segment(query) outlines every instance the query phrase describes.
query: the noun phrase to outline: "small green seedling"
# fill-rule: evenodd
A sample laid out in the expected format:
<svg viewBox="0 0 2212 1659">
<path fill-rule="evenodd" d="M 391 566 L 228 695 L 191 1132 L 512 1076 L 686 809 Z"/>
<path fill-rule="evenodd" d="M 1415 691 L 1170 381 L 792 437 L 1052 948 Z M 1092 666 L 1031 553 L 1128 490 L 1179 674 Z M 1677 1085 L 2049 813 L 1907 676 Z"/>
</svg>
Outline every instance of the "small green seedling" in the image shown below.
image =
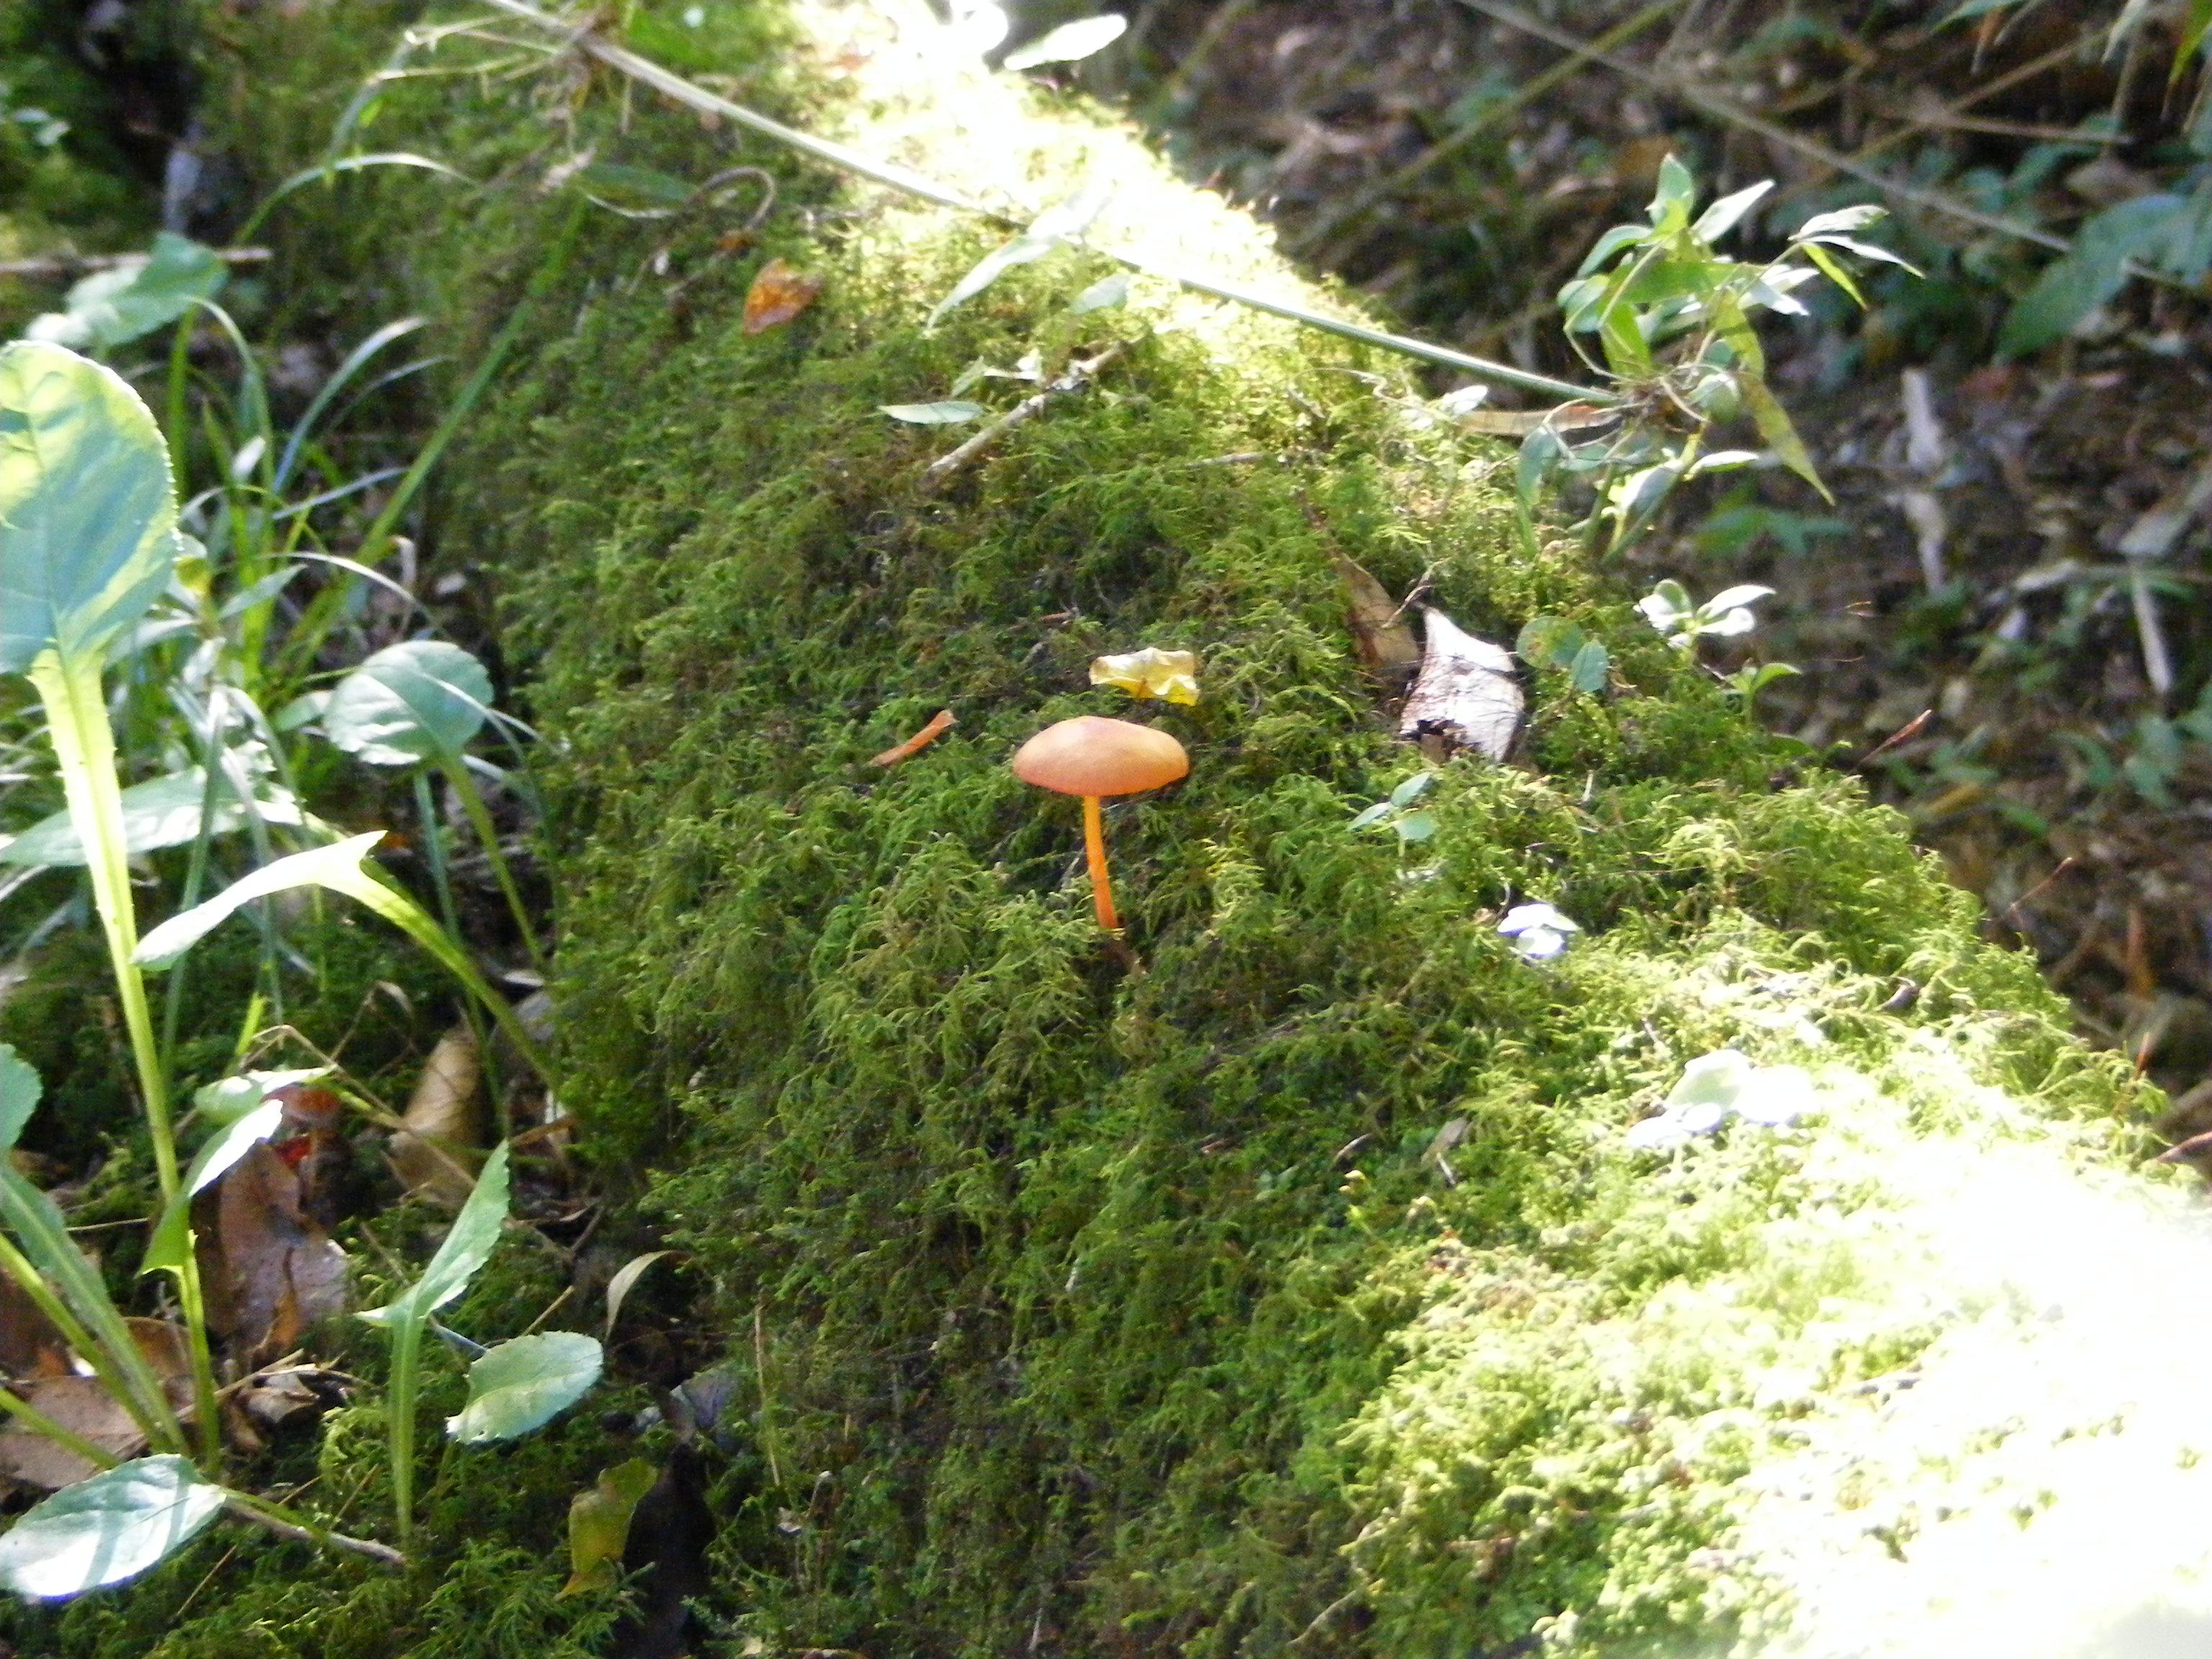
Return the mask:
<svg viewBox="0 0 2212 1659">
<path fill-rule="evenodd" d="M 1577 690 L 1594 696 L 1604 692 L 1609 682 L 1610 656 L 1603 644 L 1588 637 L 1579 626 L 1561 617 L 1540 615 L 1531 618 L 1520 632 L 1516 647 L 1516 653 L 1533 666 L 1563 670 Z"/>
<path fill-rule="evenodd" d="M 1759 623 L 1750 607 L 1775 591 L 1768 587 L 1747 584 L 1729 587 L 1701 605 L 1695 602 L 1680 582 L 1668 579 L 1661 580 L 1637 608 L 1656 630 L 1667 637 L 1668 643 L 1678 650 L 1691 651 L 1700 638 L 1735 638 L 1754 631 Z"/>
<path fill-rule="evenodd" d="M 466 747 L 493 715 L 490 678 L 474 655 L 446 641 L 413 639 L 377 652 L 339 683 L 321 713 L 322 728 L 333 744 L 370 765 L 408 769 L 412 775 L 417 812 L 449 929 L 459 934 L 458 917 L 452 898 L 442 821 L 431 798 L 428 771 L 437 770 L 467 815 L 534 964 L 544 972 L 546 959 L 471 766 Z"/>
<path fill-rule="evenodd" d="M 1433 787 L 1436 775 L 1431 770 L 1419 771 L 1401 782 L 1386 799 L 1371 805 L 1351 819 L 1347 827 L 1354 830 L 1388 829 L 1395 833 L 1401 850 L 1431 840 L 1439 828 L 1433 812 L 1415 808 Z"/>
</svg>

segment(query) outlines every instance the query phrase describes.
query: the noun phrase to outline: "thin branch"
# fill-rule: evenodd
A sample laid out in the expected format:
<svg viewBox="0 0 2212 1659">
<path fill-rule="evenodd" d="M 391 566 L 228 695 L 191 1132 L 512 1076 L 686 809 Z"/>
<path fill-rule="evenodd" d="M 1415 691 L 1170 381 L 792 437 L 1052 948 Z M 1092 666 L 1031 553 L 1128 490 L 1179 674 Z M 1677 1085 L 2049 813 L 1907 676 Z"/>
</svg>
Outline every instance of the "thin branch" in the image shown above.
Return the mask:
<svg viewBox="0 0 2212 1659">
<path fill-rule="evenodd" d="M 1650 4 L 1516 88 L 1511 94 L 1485 108 L 1473 119 L 1402 167 L 1370 187 L 1335 212 L 1322 218 L 1297 238 L 1292 250 L 1302 256 L 1316 258 L 1348 232 L 1360 228 L 1376 209 L 1439 163 L 1462 152 L 1512 114 L 1596 61 L 1595 54 L 1623 46 L 1680 8 L 1684 0 L 1654 0 Z"/>
<path fill-rule="evenodd" d="M 143 264 L 148 256 L 141 253 L 96 255 L 52 255 L 0 263 L 0 276 L 40 281 L 58 280 L 91 272 L 124 269 Z M 230 265 L 248 265 L 265 262 L 273 257 L 270 247 L 248 246 L 215 251 L 217 258 Z"/>
<path fill-rule="evenodd" d="M 959 470 L 1013 429 L 1029 421 L 1057 398 L 1085 389 L 1101 371 L 1126 350 L 1126 343 L 1116 343 L 1086 362 L 1072 364 L 1064 374 L 929 465 L 921 475 L 921 489 L 926 492 L 933 491 Z"/>
<path fill-rule="evenodd" d="M 322 1546 L 368 1559 L 388 1566 L 403 1567 L 408 1565 L 408 1557 L 395 1548 L 374 1540 L 360 1539 L 284 1519 L 272 1506 L 264 1507 L 263 1501 L 232 1492 L 225 1503 L 225 1512 L 290 1541 Z"/>
<path fill-rule="evenodd" d="M 1895 179 L 1827 144 L 1797 133 L 1693 84 L 1667 76 L 1613 52 L 1605 52 L 1504 0 L 1456 0 L 1458 3 L 1568 50 L 1579 50 L 1622 76 L 1661 94 L 1679 99 L 1711 118 L 1742 128 L 1832 170 L 1856 178 L 1889 196 L 1981 228 L 2064 253 L 2071 248 L 2066 239 L 2029 224 L 1980 210 L 1951 194 Z"/>
<path fill-rule="evenodd" d="M 1024 228 L 1024 221 L 982 204 L 921 175 L 795 129 L 720 96 L 585 27 L 577 27 L 519 0 L 484 0 L 501 12 L 532 21 L 562 36 L 574 50 L 690 108 L 722 117 L 830 165 L 931 203 L 1014 230 Z M 1093 250 L 1133 270 L 1176 283 L 1188 289 L 1290 320 L 1319 331 L 1461 371 L 1474 377 L 1552 398 L 1613 403 L 1618 395 L 1498 363 L 1420 340 L 1328 316 L 1228 283 L 1162 265 L 1119 250 L 1100 246 Z"/>
</svg>

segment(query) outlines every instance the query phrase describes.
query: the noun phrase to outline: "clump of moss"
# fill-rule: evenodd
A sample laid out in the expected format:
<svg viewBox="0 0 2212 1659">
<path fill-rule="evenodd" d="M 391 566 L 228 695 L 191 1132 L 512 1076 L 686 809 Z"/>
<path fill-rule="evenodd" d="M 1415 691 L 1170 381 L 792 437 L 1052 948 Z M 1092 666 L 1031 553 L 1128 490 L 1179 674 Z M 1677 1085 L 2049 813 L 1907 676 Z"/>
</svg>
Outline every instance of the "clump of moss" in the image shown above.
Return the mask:
<svg viewBox="0 0 2212 1659">
<path fill-rule="evenodd" d="M 2109 1157 L 2129 1082 L 2074 1046 L 2027 963 L 1978 942 L 1972 908 L 1849 781 L 1805 769 L 1644 629 L 1621 593 L 1564 548 L 1524 552 L 1504 501 L 1506 462 L 1417 418 L 1401 367 L 1140 280 L 1125 309 L 1070 314 L 1100 261 L 1061 255 L 1016 272 L 932 330 L 927 309 L 995 238 L 572 78 L 553 125 L 511 84 L 390 89 L 380 130 L 502 185 L 442 210 L 374 198 L 386 247 L 464 342 L 519 319 L 519 356 L 447 472 L 442 544 L 506 580 L 512 650 L 532 665 L 558 848 L 564 1089 L 610 1181 L 626 1182 L 705 1276 L 767 1486 L 726 1504 L 713 1615 L 738 1640 L 896 1654 L 1467 1654 L 1540 1639 L 1571 1652 L 1787 1625 L 1796 1587 L 1739 1541 L 1808 1420 L 1975 1328 L 2002 1299 L 1920 1293 L 1894 1267 L 1933 1238 L 1936 1184 L 1890 1169 L 1957 1170 L 1996 1144 L 2058 1168 Z M 727 0 L 636 20 L 642 45 L 933 173 L 1043 201 L 1104 172 L 1120 183 L 1105 234 L 1270 287 L 1291 283 L 1251 226 L 1177 181 L 1112 125 L 909 50 L 850 9 Z M 1337 555 L 1498 638 L 1538 611 L 1572 616 L 1614 649 L 1625 684 L 1601 701 L 1540 684 L 1526 765 L 1452 762 L 1431 798 L 1438 834 L 1413 856 L 1347 823 L 1413 769 L 1347 633 Z M 1014 746 L 1053 719 L 1117 708 L 1084 678 L 1094 653 L 1151 643 L 1200 653 L 1205 699 L 1148 714 L 1191 751 L 1188 784 L 1122 815 L 1113 833 L 1131 959 L 1103 947 L 1071 856 L 1070 822 L 1006 772 Z M 787 205 L 739 258 L 714 268 L 720 223 L 634 224 L 531 183 L 582 150 L 695 179 L 738 160 L 775 169 Z M 880 415 L 1036 348 L 1050 367 L 1114 341 L 1126 349 L 1097 386 L 1023 424 L 940 489 L 921 473 L 953 441 Z M 1796 1126 L 1735 1128 L 1662 1158 L 1625 1139 L 1694 1056 L 1725 1045 L 1809 1070 L 1819 1108 Z M 272 105 L 337 107 L 319 67 L 362 51 L 331 12 L 268 23 L 263 60 L 301 66 Z M 788 326 L 743 332 L 745 282 L 772 255 L 824 276 L 820 302 Z M 1588 930 L 1560 963 L 1524 962 L 1496 930 L 1504 908 L 1537 896 Z M 473 1595 L 537 1608 L 537 1569 L 446 1536 Z M 389 1591 L 325 1569 L 313 1619 L 377 1617 Z M 1827 1515 L 1850 1507 L 1848 1436 L 1802 1476 Z M 896 771 L 865 763 L 946 706 L 960 726 Z M 172 1639 L 187 1644 L 286 1595 L 257 1579 Z M 504 1653 L 453 1632 L 344 1651 Z"/>
</svg>

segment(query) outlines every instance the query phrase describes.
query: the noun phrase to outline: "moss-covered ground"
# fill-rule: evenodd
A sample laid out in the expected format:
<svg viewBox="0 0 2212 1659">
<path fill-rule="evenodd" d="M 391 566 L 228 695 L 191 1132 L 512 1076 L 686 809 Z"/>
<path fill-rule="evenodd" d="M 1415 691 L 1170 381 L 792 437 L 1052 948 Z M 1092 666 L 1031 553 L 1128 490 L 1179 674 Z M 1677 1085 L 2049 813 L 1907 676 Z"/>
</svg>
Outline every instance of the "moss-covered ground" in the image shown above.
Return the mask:
<svg viewBox="0 0 2212 1659">
<path fill-rule="evenodd" d="M 361 259 L 370 295 L 434 305 L 465 364 L 501 338 L 514 354 L 443 471 L 438 557 L 497 574 L 554 808 L 565 1089 L 609 1188 L 690 1256 L 746 1453 L 720 1483 L 708 1651 L 934 1656 L 1378 1654 L 1402 1659 L 1751 1640 L 1890 1598 L 1910 1628 L 1917 1536 L 2061 1538 L 2078 1510 L 2117 1537 L 2157 1522 L 2096 1509 L 2106 1448 L 2173 1461 L 2163 1416 L 2130 1439 L 2083 1365 L 2036 1346 L 2096 1299 L 2019 1290 L 2021 1205 L 2080 1229 L 2136 1201 L 2097 1173 L 2128 1148 L 2129 1080 L 2067 1040 L 2057 1004 L 1859 789 L 1771 740 L 1567 545 L 1526 548 L 1507 504 L 1510 462 L 1428 419 L 1402 365 L 1139 277 L 1125 307 L 1071 313 L 1103 259 L 1055 253 L 927 328 L 927 311 L 999 234 L 825 173 L 566 61 L 522 76 L 392 82 L 367 131 L 488 183 L 365 175 L 299 200 L 287 258 L 303 285 Z M 639 9 L 629 39 L 668 64 L 983 194 L 1040 204 L 1111 178 L 1101 237 L 1305 297 L 1254 229 L 1094 113 L 986 76 L 940 51 L 918 9 L 713 0 Z M 526 1451 L 453 1457 L 416 1571 L 395 1577 L 253 1541 L 218 1572 L 214 1549 L 42 1626 L 49 1651 L 93 1656 L 605 1653 L 609 1600 L 556 1601 L 567 1496 L 623 1451 L 583 1420 Z M 1540 672 L 1522 755 L 1443 768 L 1432 842 L 1407 850 L 1347 821 L 1424 763 L 1398 741 L 1348 632 L 1338 555 L 1499 640 L 1540 611 L 1575 617 L 1613 649 L 1617 684 L 1601 698 Z M 270 177 L 320 140 L 398 21 L 373 6 L 210 19 L 216 106 Z M 1006 759 L 1041 725 L 1079 712 L 1136 715 L 1176 733 L 1193 757 L 1187 783 L 1107 813 L 1126 952 L 1092 921 L 1073 804 L 1016 782 Z M 1811 1115 L 1645 1153 L 1625 1138 L 1695 1057 L 1726 1045 L 1813 1076 Z M 933 489 L 921 471 L 966 434 L 897 423 L 878 406 L 944 398 L 970 364 L 1060 366 L 1120 342 L 1113 364 Z M 770 169 L 780 204 L 750 240 L 725 235 L 750 210 L 634 221 L 584 198 L 739 164 Z M 1203 700 L 1141 709 L 1085 683 L 1091 657 L 1150 644 L 1200 653 Z M 746 283 L 774 256 L 824 278 L 820 301 L 789 325 L 744 333 Z M 1496 929 L 1526 899 L 1555 902 L 1586 930 L 1559 962 L 1524 962 Z M 2007 1357 L 2069 1385 L 2019 1397 L 1941 1384 Z M 895 771 L 866 763 L 945 708 L 958 726 Z M 323 1457 L 374 1483 L 357 1435 L 343 1429 Z M 1030 387 L 988 379 L 977 396 L 1005 409 Z"/>
</svg>

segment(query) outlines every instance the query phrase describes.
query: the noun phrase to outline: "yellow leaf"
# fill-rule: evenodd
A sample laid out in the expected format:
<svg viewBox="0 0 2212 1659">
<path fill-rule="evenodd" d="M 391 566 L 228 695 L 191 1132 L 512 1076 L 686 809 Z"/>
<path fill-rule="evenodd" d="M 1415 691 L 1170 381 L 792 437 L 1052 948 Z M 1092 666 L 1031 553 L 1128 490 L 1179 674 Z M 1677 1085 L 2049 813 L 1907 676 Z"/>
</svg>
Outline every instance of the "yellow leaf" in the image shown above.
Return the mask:
<svg viewBox="0 0 2212 1659">
<path fill-rule="evenodd" d="M 1184 706 L 1199 702 L 1198 661 L 1194 653 L 1146 647 L 1133 653 L 1100 657 L 1091 665 L 1090 678 L 1092 685 L 1114 685 L 1139 698 L 1154 698 Z"/>
<path fill-rule="evenodd" d="M 658 1480 L 659 1470 L 641 1460 L 633 1459 L 602 1472 L 593 1487 L 573 1498 L 568 1519 L 572 1575 L 560 1594 L 563 1596 L 592 1589 L 610 1588 L 617 1583 L 634 1510 Z"/>
</svg>

